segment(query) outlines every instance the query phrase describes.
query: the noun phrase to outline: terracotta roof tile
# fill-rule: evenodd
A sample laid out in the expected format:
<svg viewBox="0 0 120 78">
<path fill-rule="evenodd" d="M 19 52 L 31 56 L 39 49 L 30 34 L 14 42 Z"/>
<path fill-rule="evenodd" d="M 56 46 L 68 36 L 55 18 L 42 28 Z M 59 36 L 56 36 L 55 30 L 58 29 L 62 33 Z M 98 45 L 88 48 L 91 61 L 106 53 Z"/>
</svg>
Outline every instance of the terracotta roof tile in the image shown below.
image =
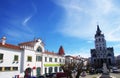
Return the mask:
<svg viewBox="0 0 120 78">
<path fill-rule="evenodd" d="M 31 46 L 33 47 L 34 46 L 36 42 L 39 42 L 36 40 L 32 40 L 34 41 L 23 42 L 18 44 L 18 45 L 22 45 Z M 44 46 L 44 43 L 43 42 L 40 44 Z"/>
<path fill-rule="evenodd" d="M 3 46 L 1 42 L 0 44 L 0 47 L 8 48 L 18 50 L 23 50 L 18 46 L 14 45 L 5 43 Z"/>
<path fill-rule="evenodd" d="M 28 41 L 30 42 L 25 42 L 18 44 L 20 45 L 24 45 L 31 46 L 35 46 L 33 45 L 37 42 L 35 41 Z"/>
<path fill-rule="evenodd" d="M 44 54 L 54 55 L 57 56 L 61 56 L 57 53 L 47 51 L 45 51 Z"/>
<path fill-rule="evenodd" d="M 69 55 L 64 57 L 70 57 L 74 59 L 80 59 L 76 56 L 71 56 Z"/>
</svg>

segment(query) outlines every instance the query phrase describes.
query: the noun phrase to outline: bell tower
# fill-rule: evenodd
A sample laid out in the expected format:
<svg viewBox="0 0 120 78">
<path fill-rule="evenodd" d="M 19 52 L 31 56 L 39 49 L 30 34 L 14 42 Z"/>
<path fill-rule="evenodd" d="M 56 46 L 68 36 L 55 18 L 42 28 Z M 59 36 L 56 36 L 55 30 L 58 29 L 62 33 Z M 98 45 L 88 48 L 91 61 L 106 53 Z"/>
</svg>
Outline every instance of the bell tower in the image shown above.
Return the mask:
<svg viewBox="0 0 120 78">
<path fill-rule="evenodd" d="M 97 25 L 97 29 L 95 35 L 94 34 L 95 41 L 94 39 L 95 44 L 95 48 L 93 49 L 91 49 L 91 63 L 93 67 L 93 68 L 97 69 L 98 68 L 102 68 L 104 62 L 105 64 L 106 62 L 107 67 L 113 66 L 115 64 L 114 51 L 113 47 L 107 47 L 106 45 L 106 41 L 104 35 L 99 27 L 99 25 Z"/>
<path fill-rule="evenodd" d="M 95 36 L 95 49 L 101 51 L 101 50 L 105 50 L 106 48 L 106 41 L 104 37 L 104 34 L 101 34 L 101 31 L 98 24 L 97 26 L 97 30 Z"/>
</svg>

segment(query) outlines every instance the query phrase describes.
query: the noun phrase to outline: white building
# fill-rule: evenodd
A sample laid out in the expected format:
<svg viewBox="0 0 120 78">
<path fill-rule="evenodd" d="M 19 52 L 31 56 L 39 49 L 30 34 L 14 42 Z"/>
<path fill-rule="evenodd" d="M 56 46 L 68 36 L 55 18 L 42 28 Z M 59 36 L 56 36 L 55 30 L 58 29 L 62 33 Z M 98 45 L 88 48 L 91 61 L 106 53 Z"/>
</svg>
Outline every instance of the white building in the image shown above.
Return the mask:
<svg viewBox="0 0 120 78">
<path fill-rule="evenodd" d="M 84 62 L 85 65 L 87 61 L 85 60 L 87 59 L 79 56 L 81 55 L 77 56 L 72 56 L 69 55 L 65 56 L 65 64 L 74 62 L 78 63 L 82 61 Z"/>
<path fill-rule="evenodd" d="M 38 39 L 31 41 L 18 44 L 20 45 L 18 46 L 10 44 L 7 44 L 6 41 L 6 37 L 3 37 L 0 43 L 0 78 L 11 78 L 16 76 L 14 75 L 19 75 L 21 78 L 21 76 L 23 77 L 26 73 L 26 76 L 30 75 L 32 76 L 36 76 L 41 75 L 47 73 L 51 73 L 63 71 L 60 68 L 60 64 L 64 64 L 65 63 L 64 50 L 61 46 L 58 52 L 59 53 L 55 53 L 51 52 L 45 50 L 44 45 L 42 41 L 43 40 Z"/>
</svg>

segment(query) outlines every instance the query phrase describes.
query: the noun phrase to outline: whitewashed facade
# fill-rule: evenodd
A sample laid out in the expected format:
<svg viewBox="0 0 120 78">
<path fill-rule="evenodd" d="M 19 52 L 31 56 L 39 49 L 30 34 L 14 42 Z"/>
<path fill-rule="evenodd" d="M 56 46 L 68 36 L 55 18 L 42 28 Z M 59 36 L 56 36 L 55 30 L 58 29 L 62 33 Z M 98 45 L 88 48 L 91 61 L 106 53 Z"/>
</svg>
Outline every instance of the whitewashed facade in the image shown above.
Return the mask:
<svg viewBox="0 0 120 78">
<path fill-rule="evenodd" d="M 27 75 L 33 76 L 37 76 L 42 75 L 46 73 L 51 73 L 63 71 L 60 68 L 60 64 L 64 64 L 65 63 L 64 52 L 63 54 L 55 53 L 47 51 L 45 51 L 44 45 L 42 41 L 39 39 L 34 40 L 32 41 L 21 43 L 17 46 L 9 44 L 6 43 L 6 37 L 3 37 L 0 43 L 0 78 L 14 78 L 15 76 L 15 75 L 20 77 L 29 76 Z"/>
<path fill-rule="evenodd" d="M 16 75 L 20 73 L 20 68 L 21 70 L 20 65 L 21 67 L 20 63 L 21 64 L 20 60 L 21 62 L 21 52 L 23 51 L 17 50 L 16 50 L 5 48 L 0 47 L 0 55 L 1 57 L 0 58 L 2 57 L 2 54 L 4 58 L 2 59 L 0 59 L 0 62 L 1 60 L 0 65 L 0 78 L 9 78 L 15 75 L 16 73 Z M 15 60 L 15 56 L 18 56 L 18 60 Z"/>
</svg>

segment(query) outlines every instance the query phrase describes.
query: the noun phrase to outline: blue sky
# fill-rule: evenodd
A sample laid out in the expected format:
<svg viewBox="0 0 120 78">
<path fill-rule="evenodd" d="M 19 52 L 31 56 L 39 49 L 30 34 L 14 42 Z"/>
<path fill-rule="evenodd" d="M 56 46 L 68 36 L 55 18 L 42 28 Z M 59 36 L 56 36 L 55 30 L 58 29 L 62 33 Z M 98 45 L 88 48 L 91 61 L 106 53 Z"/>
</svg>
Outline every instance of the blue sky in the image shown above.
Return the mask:
<svg viewBox="0 0 120 78">
<path fill-rule="evenodd" d="M 45 49 L 51 51 L 57 52 L 60 46 L 61 45 L 62 45 L 66 53 L 66 54 L 75 55 L 80 55 L 84 57 L 90 57 L 90 49 L 94 48 L 94 35 L 96 32 L 96 27 L 98 23 L 100 27 L 100 28 L 104 34 L 107 42 L 107 47 L 114 47 L 114 51 L 115 55 L 120 55 L 120 9 L 119 0 L 0 0 L 0 29 L 1 29 L 0 33 L 0 37 L 5 36 L 7 37 L 7 43 L 15 44 L 16 45 L 21 42 L 30 41 L 34 39 L 35 38 L 41 38 L 45 44 Z"/>
</svg>

